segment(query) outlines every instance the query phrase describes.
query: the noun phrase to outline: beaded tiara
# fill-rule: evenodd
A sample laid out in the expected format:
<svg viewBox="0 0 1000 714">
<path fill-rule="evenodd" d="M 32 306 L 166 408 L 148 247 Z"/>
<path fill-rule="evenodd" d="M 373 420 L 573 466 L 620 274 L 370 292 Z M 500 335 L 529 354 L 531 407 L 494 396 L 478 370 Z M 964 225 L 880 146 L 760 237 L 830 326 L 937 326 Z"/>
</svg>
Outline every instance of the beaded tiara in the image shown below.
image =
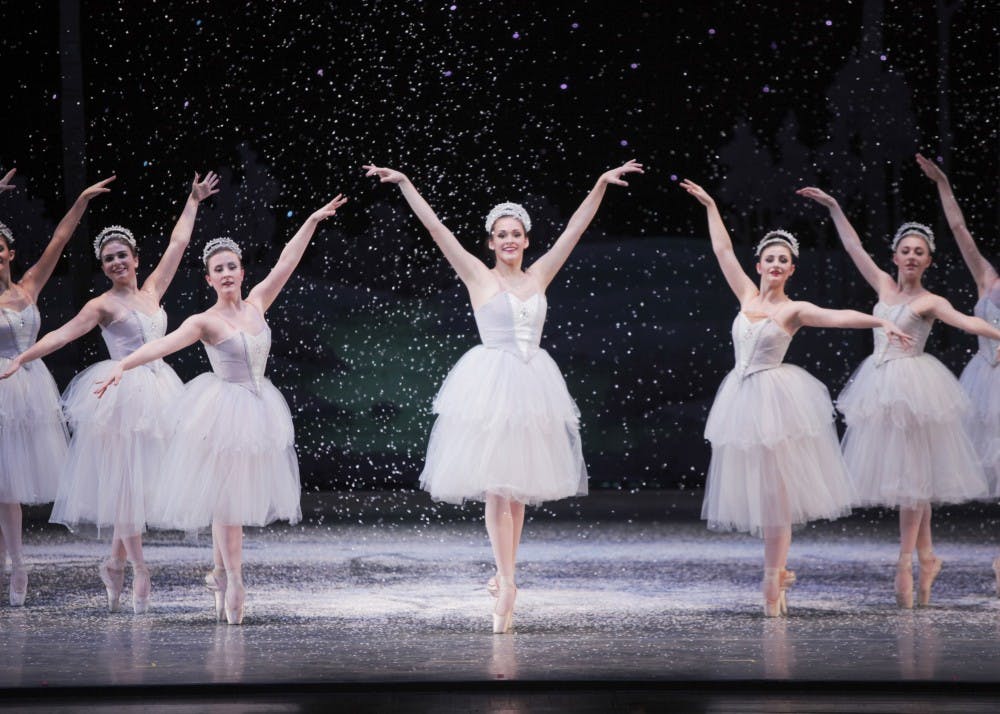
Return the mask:
<svg viewBox="0 0 1000 714">
<path fill-rule="evenodd" d="M 908 235 L 916 235 L 924 239 L 928 244 L 929 248 L 932 253 L 935 251 L 935 245 L 933 231 L 927 226 L 917 222 L 906 222 L 901 225 L 896 232 L 892 241 L 891 248 L 894 253 L 897 248 L 898 244 L 902 239 Z"/>
<path fill-rule="evenodd" d="M 758 244 L 754 253 L 758 257 L 766 246 L 777 243 L 782 243 L 787 245 L 791 251 L 792 255 L 797 258 L 799 257 L 799 244 L 796 238 L 789 232 L 782 229 L 778 229 L 767 232 Z"/>
<path fill-rule="evenodd" d="M 93 243 L 95 255 L 100 261 L 102 247 L 108 242 L 113 241 L 120 241 L 130 246 L 134 253 L 137 248 L 136 241 L 132 233 L 125 227 L 118 225 L 113 225 L 105 228 L 98 234 Z"/>
<path fill-rule="evenodd" d="M 521 205 L 510 202 L 506 202 L 497 205 L 489 212 L 486 218 L 485 225 L 487 233 L 491 233 L 494 224 L 499 218 L 509 216 L 518 219 L 522 224 L 526 233 L 531 231 L 531 222 L 527 212 Z"/>
<path fill-rule="evenodd" d="M 212 240 L 207 243 L 203 249 L 202 258 L 203 262 L 207 265 L 209 258 L 216 253 L 224 251 L 230 251 L 234 253 L 242 260 L 242 252 L 238 244 L 230 238 L 226 237 L 220 237 Z"/>
</svg>

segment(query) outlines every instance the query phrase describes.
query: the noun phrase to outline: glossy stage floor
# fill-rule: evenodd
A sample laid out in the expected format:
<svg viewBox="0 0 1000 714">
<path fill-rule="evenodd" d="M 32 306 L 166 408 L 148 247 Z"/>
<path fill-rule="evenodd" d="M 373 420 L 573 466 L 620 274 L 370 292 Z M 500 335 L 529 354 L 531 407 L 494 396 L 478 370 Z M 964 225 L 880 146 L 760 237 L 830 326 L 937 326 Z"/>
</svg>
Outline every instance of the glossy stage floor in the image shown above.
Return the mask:
<svg viewBox="0 0 1000 714">
<path fill-rule="evenodd" d="M 0 606 L 0 706 L 22 710 L 213 711 L 307 711 L 337 705 L 344 711 L 720 711 L 996 711 L 1000 706 L 1000 609 L 989 564 L 1000 549 L 996 505 L 941 509 L 936 516 L 937 550 L 946 562 L 929 607 L 906 612 L 895 607 L 892 588 L 896 549 L 895 515 L 868 512 L 796 532 L 789 565 L 799 573 L 787 618 L 762 618 L 759 593 L 761 541 L 741 535 L 708 533 L 697 519 L 698 493 L 603 493 L 533 514 L 524 531 L 514 635 L 489 634 L 491 600 L 482 586 L 493 568 L 478 508 L 434 507 L 419 494 L 317 494 L 304 499 L 305 525 L 247 532 L 245 578 L 249 593 L 244 626 L 216 624 L 209 594 L 199 583 L 210 561 L 209 540 L 149 533 L 145 552 L 153 574 L 153 607 L 147 615 L 132 615 L 126 590 L 123 612 L 108 614 L 96 567 L 107 546 L 40 523 L 43 511 L 28 511 L 27 555 L 32 566 L 27 607 Z"/>
</svg>

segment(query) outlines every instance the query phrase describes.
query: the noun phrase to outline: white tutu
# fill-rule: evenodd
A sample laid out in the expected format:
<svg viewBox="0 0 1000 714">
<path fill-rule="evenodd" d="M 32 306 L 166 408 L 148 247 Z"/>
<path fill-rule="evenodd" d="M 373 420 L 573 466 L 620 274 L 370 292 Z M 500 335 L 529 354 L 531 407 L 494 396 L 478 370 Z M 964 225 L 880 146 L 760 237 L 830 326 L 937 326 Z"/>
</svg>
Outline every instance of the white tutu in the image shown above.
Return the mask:
<svg viewBox="0 0 1000 714">
<path fill-rule="evenodd" d="M 193 531 L 213 524 L 263 526 L 280 519 L 295 523 L 301 519 L 299 474 L 290 410 L 278 390 L 265 377 L 259 380 L 259 394 L 244 386 L 223 380 L 214 373 L 205 373 L 189 382 L 169 413 L 172 436 L 161 474 L 165 485 L 161 505 L 152 523 L 159 527 Z"/>
<path fill-rule="evenodd" d="M 913 508 L 925 503 L 959 503 L 983 497 L 987 489 L 980 460 L 963 426 L 963 420 L 971 410 L 970 402 L 952 373 L 934 357 L 926 354 L 887 360 L 879 366 L 872 355 L 861 364 L 837 400 L 837 407 L 843 413 L 848 427 L 843 442 L 844 455 L 857 492 L 858 504 Z"/>
<path fill-rule="evenodd" d="M 765 528 L 798 525 L 818 518 L 833 519 L 849 514 L 853 494 L 840 451 L 834 424 L 834 411 L 827 389 L 804 370 L 794 365 L 782 364 L 741 378 L 736 370 L 729 373 L 719 388 L 706 424 L 705 437 L 713 445 L 702 511 L 710 529 L 746 531 L 760 536 Z"/>
<path fill-rule="evenodd" d="M 60 405 L 58 389 L 48 370 L 39 359 L 25 365 L 6 380 L 0 381 L 0 503 L 40 504 L 55 500 L 59 485 L 59 477 L 66 459 L 68 436 Z M 0 370 L 5 369 L 11 361 L 7 358 L 0 358 Z"/>
<path fill-rule="evenodd" d="M 120 535 L 127 536 L 143 532 L 159 499 L 160 470 L 165 459 L 168 433 L 164 419 L 165 413 L 182 390 L 182 383 L 173 370 L 161 361 L 125 372 L 119 385 L 110 387 L 100 399 L 93 393 L 97 383 L 105 380 L 118 363 L 111 361 L 102 361 L 86 369 L 74 378 L 63 395 L 64 407 L 73 435 L 57 498 L 50 520 L 76 530 L 83 524 L 92 524 L 99 528 L 118 527 Z"/>
</svg>

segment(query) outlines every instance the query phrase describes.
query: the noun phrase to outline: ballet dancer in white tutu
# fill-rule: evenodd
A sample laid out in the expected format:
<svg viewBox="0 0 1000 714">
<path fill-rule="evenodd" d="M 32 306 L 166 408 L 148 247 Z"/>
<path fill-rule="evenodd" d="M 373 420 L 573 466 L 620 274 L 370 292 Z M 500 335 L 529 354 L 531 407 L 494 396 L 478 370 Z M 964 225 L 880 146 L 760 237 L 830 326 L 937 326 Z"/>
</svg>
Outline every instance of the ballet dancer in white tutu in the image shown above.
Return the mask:
<svg viewBox="0 0 1000 714">
<path fill-rule="evenodd" d="M 297 523 L 301 518 L 299 473 L 290 411 L 284 399 L 264 374 L 272 336 L 264 316 L 294 272 L 319 223 L 332 216 L 348 199 L 338 196 L 310 216 L 284 248 L 274 268 L 243 299 L 242 290 L 244 271 L 240 247 L 230 238 L 217 238 L 207 243 L 203 252 L 207 281 L 218 297 L 212 308 L 188 318 L 175 331 L 149 342 L 114 365 L 94 392 L 105 400 L 115 398 L 116 385 L 124 386 L 132 371 L 201 340 L 213 369 L 189 382 L 166 416 L 170 431 L 168 453 L 158 474 L 163 484 L 153 526 L 189 531 L 212 526 L 214 568 L 205 577 L 206 586 L 214 592 L 217 620 L 239 625 L 243 620 L 245 589 L 242 578 L 243 526 L 264 526 L 279 519 Z"/>
<path fill-rule="evenodd" d="M 796 193 L 827 207 L 849 257 L 879 297 L 872 313 L 892 320 L 915 339 L 911 345 L 889 342 L 884 332 L 876 329 L 874 353 L 862 362 L 836 401 L 848 427 L 841 446 L 857 493 L 856 505 L 898 507 L 900 522 L 900 549 L 895 579 L 895 591 L 898 607 L 914 607 L 913 552 L 916 548 L 920 569 L 917 591 L 917 605 L 929 604 L 932 585 L 943 563 L 934 553 L 931 527 L 932 503 L 960 503 L 985 496 L 987 487 L 982 465 L 962 422 L 972 406 L 952 372 L 923 350 L 935 319 L 963 330 L 995 340 L 1000 339 L 1000 330 L 978 317 L 963 315 L 946 300 L 923 287 L 921 279 L 931 263 L 935 245 L 932 231 L 922 224 L 906 223 L 899 227 L 891 243 L 896 278 L 881 269 L 865 250 L 860 239 L 836 200 L 818 188 L 806 187 Z"/>
<path fill-rule="evenodd" d="M 773 617 L 787 613 L 787 588 L 796 580 L 793 572 L 786 569 L 792 526 L 818 519 L 833 519 L 850 513 L 853 494 L 835 431 L 833 406 L 826 387 L 800 367 L 782 363 L 793 335 L 802 327 L 847 328 L 879 328 L 899 343 L 908 344 L 911 339 L 886 319 L 851 310 L 832 310 L 789 298 L 785 288 L 794 272 L 800 246 L 791 234 L 780 229 L 767 233 L 756 247 L 758 284 L 742 269 L 714 200 L 704 189 L 687 179 L 680 186 L 706 207 L 712 247 L 723 274 L 741 307 L 731 329 L 737 363 L 721 384 L 706 423 L 705 435 L 713 448 L 701 514 L 710 529 L 746 531 L 764 538 L 764 575 L 762 583 L 765 616 Z"/>
<path fill-rule="evenodd" d="M 66 458 L 68 436 L 63 419 L 57 386 L 43 363 L 37 362 L 17 374 L 16 378 L 0 382 L 0 568 L 5 567 L 7 555 L 11 559 L 10 604 L 19 607 L 26 602 L 28 576 L 23 559 L 21 504 L 41 504 L 53 501 L 57 494 L 60 473 Z M 113 176 L 93 185 L 82 192 L 60 223 L 39 259 L 15 282 L 12 277 L 11 266 L 15 256 L 15 237 L 10 228 L 0 222 L 0 354 L 0 370 L 6 370 L 9 364 L 33 344 L 40 328 L 40 315 L 36 305 L 39 294 L 51 276 L 61 254 L 92 199 L 110 191 L 107 186 L 114 180 Z M 15 189 L 12 180 L 16 170 L 10 170 L 0 181 L 0 193 Z"/>
<path fill-rule="evenodd" d="M 494 634 L 510 631 L 516 594 L 515 575 L 516 556 L 523 526 L 525 506 L 587 493 L 587 474 L 580 443 L 578 411 L 552 358 L 539 346 L 547 305 L 544 293 L 597 212 L 609 184 L 626 186 L 623 176 L 644 171 L 641 164 L 631 161 L 601 175 L 552 247 L 528 267 L 523 267 L 524 253 L 529 244 L 531 220 L 522 206 L 506 202 L 493 208 L 486 218 L 487 245 L 496 260 L 492 269 L 468 251 L 439 219 L 406 176 L 395 170 L 367 165 L 367 175 L 399 186 L 403 196 L 467 288 L 482 343 L 466 353 L 448 374 L 432 405 L 437 418 L 431 434 L 420 484 L 436 500 L 458 503 L 468 500 L 484 501 L 486 525 L 498 573 L 486 586 L 497 599 L 492 613 Z"/>
<path fill-rule="evenodd" d="M 109 609 L 117 612 L 124 583 L 126 559 L 133 569 L 132 596 L 133 611 L 138 614 L 148 610 L 151 583 L 142 548 L 142 535 L 151 517 L 160 484 L 159 469 L 165 457 L 166 426 L 162 416 L 183 385 L 173 370 L 160 360 L 131 375 L 113 398 L 99 401 L 92 394 L 94 383 L 107 377 L 119 359 L 166 332 L 167 317 L 160 304 L 189 243 L 200 202 L 217 192 L 218 177 L 210 171 L 203 180 L 196 173 L 191 189 L 160 261 L 140 286 L 138 279 L 139 259 L 136 240 L 128 229 L 118 225 L 103 229 L 94 241 L 94 253 L 112 287 L 86 304 L 76 316 L 12 360 L 3 377 L 60 348 L 99 326 L 111 358 L 89 366 L 74 378 L 63 394 L 64 410 L 73 434 L 50 520 L 78 531 L 84 524 L 112 530 L 110 553 L 98 569 L 106 590 Z"/>
<path fill-rule="evenodd" d="M 991 499 L 1000 497 L 1000 369 L 998 365 L 999 341 L 979 334 L 977 352 L 963 370 L 959 381 L 972 403 L 965 422 L 966 429 L 982 461 Z M 966 224 L 964 216 L 953 193 L 949 180 L 937 164 L 918 153 L 915 159 L 925 175 L 935 183 L 948 224 L 968 268 L 976 284 L 978 298 L 973 314 L 985 320 L 995 327 L 1000 328 L 1000 277 L 994 265 L 983 256 Z M 993 562 L 997 595 L 1000 596 L 1000 555 Z"/>
</svg>

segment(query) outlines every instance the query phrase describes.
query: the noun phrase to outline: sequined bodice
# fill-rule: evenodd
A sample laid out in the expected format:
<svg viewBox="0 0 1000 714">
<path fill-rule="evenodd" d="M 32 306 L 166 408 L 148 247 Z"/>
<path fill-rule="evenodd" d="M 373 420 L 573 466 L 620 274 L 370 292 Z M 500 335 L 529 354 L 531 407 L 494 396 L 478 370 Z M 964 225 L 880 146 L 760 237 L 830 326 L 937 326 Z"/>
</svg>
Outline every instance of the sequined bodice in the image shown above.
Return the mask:
<svg viewBox="0 0 1000 714">
<path fill-rule="evenodd" d="M 229 337 L 214 345 L 203 343 L 214 373 L 223 380 L 243 386 L 257 394 L 264 376 L 271 343 L 271 330 L 265 326 L 262 331 L 253 336 L 239 329 Z"/>
<path fill-rule="evenodd" d="M 489 348 L 505 350 L 527 361 L 538 351 L 547 308 L 547 303 L 543 294 L 537 293 L 523 301 L 508 291 L 500 291 L 475 311 L 474 315 L 483 345 Z"/>
<path fill-rule="evenodd" d="M 735 372 L 742 378 L 761 371 L 774 368 L 781 364 L 792 339 L 791 335 L 769 318 L 753 322 L 741 311 L 734 320 L 732 332 L 736 363 Z"/>
<path fill-rule="evenodd" d="M 889 305 L 879 301 L 872 310 L 874 316 L 892 321 L 899 329 L 913 338 L 913 342 L 909 347 L 905 347 L 897 340 L 890 340 L 881 328 L 874 328 L 874 353 L 876 364 L 880 365 L 891 360 L 922 355 L 933 324 L 933 318 L 922 317 L 913 312 L 907 303 Z"/>
<path fill-rule="evenodd" d="M 983 296 L 977 303 L 974 309 L 974 314 L 1000 330 L 1000 307 L 987 296 Z M 992 366 L 997 366 L 997 350 L 1000 345 L 1000 341 L 982 336 L 978 336 L 979 354 Z"/>
<path fill-rule="evenodd" d="M 40 314 L 35 304 L 31 304 L 19 311 L 6 308 L 0 309 L 3 318 L 0 322 L 0 357 L 13 358 L 33 345 L 36 340 L 40 324 Z"/>
<path fill-rule="evenodd" d="M 167 317 L 165 311 L 161 308 L 152 315 L 147 315 L 137 310 L 129 310 L 126 315 L 102 327 L 102 335 L 112 360 L 121 360 L 148 342 L 159 338 L 165 335 L 167 326 Z"/>
</svg>

